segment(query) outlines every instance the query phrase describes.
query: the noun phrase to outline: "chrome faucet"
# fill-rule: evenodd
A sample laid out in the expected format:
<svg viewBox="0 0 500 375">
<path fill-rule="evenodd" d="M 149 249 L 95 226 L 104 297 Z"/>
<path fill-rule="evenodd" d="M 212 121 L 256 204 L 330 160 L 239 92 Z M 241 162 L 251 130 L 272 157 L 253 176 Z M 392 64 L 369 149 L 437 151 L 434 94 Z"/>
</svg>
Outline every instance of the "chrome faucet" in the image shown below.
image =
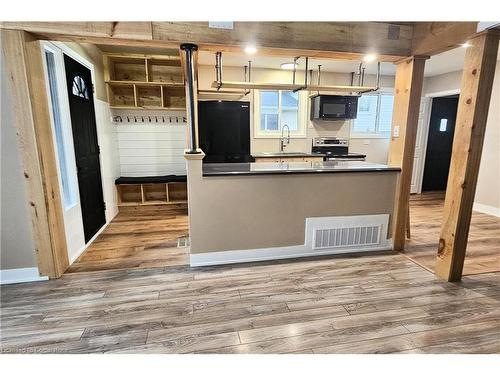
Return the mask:
<svg viewBox="0 0 500 375">
<path fill-rule="evenodd" d="M 284 150 L 285 146 L 290 144 L 290 129 L 288 125 L 286 124 L 285 123 L 282 127 L 281 131 L 280 142 L 280 152 L 284 152 Z M 285 139 L 284 135 L 284 132 L 285 126 L 287 129 L 287 136 Z"/>
</svg>

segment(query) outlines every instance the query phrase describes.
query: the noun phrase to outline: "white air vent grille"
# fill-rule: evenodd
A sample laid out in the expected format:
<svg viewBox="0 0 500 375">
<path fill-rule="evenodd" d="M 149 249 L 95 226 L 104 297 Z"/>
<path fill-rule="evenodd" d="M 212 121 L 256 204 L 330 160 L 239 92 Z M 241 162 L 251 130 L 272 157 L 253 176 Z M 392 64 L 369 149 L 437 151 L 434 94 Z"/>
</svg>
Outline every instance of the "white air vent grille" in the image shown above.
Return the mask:
<svg viewBox="0 0 500 375">
<path fill-rule="evenodd" d="M 314 249 L 332 248 L 343 247 L 359 246 L 376 245 L 380 244 L 380 238 L 381 226 L 356 226 L 358 227 L 316 229 L 314 233 Z"/>
</svg>

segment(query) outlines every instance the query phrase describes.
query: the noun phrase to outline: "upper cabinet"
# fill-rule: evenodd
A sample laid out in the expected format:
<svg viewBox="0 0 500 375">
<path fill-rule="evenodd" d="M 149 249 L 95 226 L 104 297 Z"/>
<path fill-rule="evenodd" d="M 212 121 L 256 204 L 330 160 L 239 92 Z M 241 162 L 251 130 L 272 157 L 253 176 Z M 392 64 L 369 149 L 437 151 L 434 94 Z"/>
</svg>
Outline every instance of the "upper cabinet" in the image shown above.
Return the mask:
<svg viewBox="0 0 500 375">
<path fill-rule="evenodd" d="M 179 56 L 161 55 L 104 54 L 105 77 L 109 104 L 111 108 L 132 109 L 161 109 L 174 110 L 185 109 L 185 96 L 182 70 Z"/>
</svg>

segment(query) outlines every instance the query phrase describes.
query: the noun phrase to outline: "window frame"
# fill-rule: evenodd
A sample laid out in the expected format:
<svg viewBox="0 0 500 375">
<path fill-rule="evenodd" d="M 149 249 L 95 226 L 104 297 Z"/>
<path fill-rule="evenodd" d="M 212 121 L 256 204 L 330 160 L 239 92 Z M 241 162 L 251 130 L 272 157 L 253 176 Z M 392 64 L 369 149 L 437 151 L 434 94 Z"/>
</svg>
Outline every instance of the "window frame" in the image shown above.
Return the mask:
<svg viewBox="0 0 500 375">
<path fill-rule="evenodd" d="M 289 90 L 253 90 L 253 105 L 254 109 L 253 113 L 254 119 L 254 138 L 275 139 L 281 137 L 281 118 L 282 114 L 281 95 L 282 91 L 291 91 Z M 260 94 L 261 91 L 273 91 L 278 92 L 278 130 L 274 131 L 266 131 L 261 129 L 261 117 Z M 308 96 L 306 91 L 298 91 L 298 98 L 297 131 L 290 131 L 290 138 L 307 138 L 307 110 Z"/>
<path fill-rule="evenodd" d="M 369 96 L 373 96 L 377 97 L 377 103 L 375 123 L 375 132 L 356 132 L 354 129 L 354 123 L 356 119 L 351 120 L 351 125 L 350 138 L 365 138 L 386 139 L 390 138 L 392 129 L 392 118 L 391 121 L 391 130 L 387 131 L 379 131 L 380 119 L 381 96 L 386 95 L 392 95 L 394 98 L 394 89 L 390 88 L 382 88 L 377 91 L 373 93 L 368 93 L 364 95 Z"/>
<path fill-rule="evenodd" d="M 74 152 L 73 136 L 69 108 L 69 104 L 63 55 L 63 51 L 50 43 L 48 42 L 42 44 L 42 57 L 46 79 L 46 84 L 47 98 L 50 109 L 49 113 L 53 135 L 54 146 L 56 151 L 55 156 L 57 163 L 59 184 L 61 191 L 61 201 L 65 212 L 69 211 L 80 204 L 79 189 L 76 170 L 76 162 Z M 62 172 L 60 166 L 60 154 L 58 150 L 60 146 L 57 142 L 56 135 L 57 131 L 54 117 L 50 83 L 48 77 L 48 68 L 46 58 L 46 52 L 53 54 L 54 59 L 54 63 L 56 86 L 59 102 L 58 102 L 60 118 L 61 123 L 66 125 L 61 128 L 61 135 L 63 143 L 62 147 L 65 158 L 64 162 L 66 166 L 66 181 L 69 195 L 71 198 L 70 202 L 66 202 Z"/>
</svg>

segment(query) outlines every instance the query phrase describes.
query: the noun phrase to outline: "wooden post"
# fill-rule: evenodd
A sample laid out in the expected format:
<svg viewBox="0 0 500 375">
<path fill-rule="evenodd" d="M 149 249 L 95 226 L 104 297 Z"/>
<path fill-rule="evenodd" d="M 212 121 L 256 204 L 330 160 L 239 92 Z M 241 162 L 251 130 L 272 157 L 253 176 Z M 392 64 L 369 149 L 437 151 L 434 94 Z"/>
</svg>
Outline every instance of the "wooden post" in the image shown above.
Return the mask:
<svg viewBox="0 0 500 375">
<path fill-rule="evenodd" d="M 467 48 L 462 76 L 461 89 L 454 135 L 452 154 L 445 201 L 444 212 L 435 270 L 437 276 L 448 281 L 460 281 L 462 274 L 474 198 L 477 182 L 484 137 L 493 83 L 499 42 L 498 35 L 490 31 L 479 35 L 469 41 L 470 47 Z"/>
<path fill-rule="evenodd" d="M 45 79 L 40 42 L 24 31 L 6 30 L 1 30 L 2 44 L 8 78 L 12 95 L 12 100 L 17 131 L 18 144 L 21 154 L 27 188 L 28 202 L 30 209 L 38 268 L 41 275 L 53 278 L 61 275 L 69 265 L 64 227 L 64 223 L 51 121 L 45 83 Z"/>
<path fill-rule="evenodd" d="M 392 124 L 392 130 L 390 142 L 388 164 L 402 168 L 396 192 L 395 210 L 392 220 L 394 250 L 400 251 L 404 250 L 410 191 L 414 157 L 418 121 L 425 63 L 427 57 L 421 56 L 415 56 L 398 63 L 395 80 L 395 87 L 394 108 Z"/>
</svg>

